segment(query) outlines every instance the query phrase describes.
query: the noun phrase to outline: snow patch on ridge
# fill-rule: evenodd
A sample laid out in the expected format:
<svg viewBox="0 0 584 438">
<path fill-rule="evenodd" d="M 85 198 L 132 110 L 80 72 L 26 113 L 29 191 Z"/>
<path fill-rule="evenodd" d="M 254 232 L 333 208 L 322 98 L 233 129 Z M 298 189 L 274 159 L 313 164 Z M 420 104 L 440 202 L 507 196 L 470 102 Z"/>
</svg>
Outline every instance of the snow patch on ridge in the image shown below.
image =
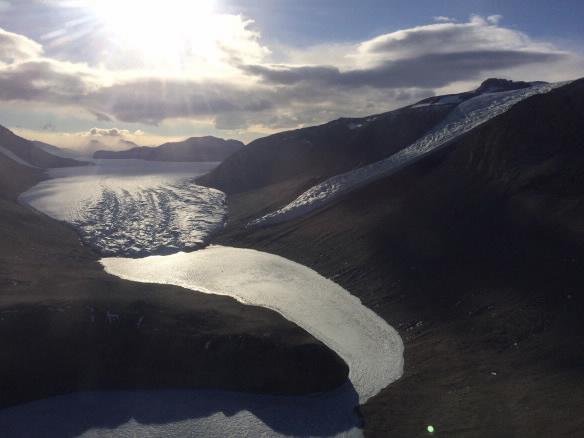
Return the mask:
<svg viewBox="0 0 584 438">
<path fill-rule="evenodd" d="M 214 246 L 191 253 L 181 253 L 165 256 L 153 256 L 141 259 L 105 258 L 100 261 L 107 272 L 127 280 L 148 283 L 171 284 L 201 292 L 230 296 L 245 304 L 265 307 L 278 312 L 310 333 L 338 354 L 350 367 L 350 379 L 362 403 L 399 378 L 403 372 L 403 343 L 397 331 L 345 289 L 309 268 L 279 256 L 253 250 Z"/>
<path fill-rule="evenodd" d="M 547 93 L 554 89 L 565 85 L 570 82 L 551 84 L 537 84 L 532 87 L 505 92 L 483 94 L 460 103 L 445 120 L 416 142 L 385 159 L 330 178 L 306 191 L 293 201 L 280 209 L 250 222 L 249 226 L 262 226 L 280 223 L 300 217 L 326 205 L 344 195 L 370 183 L 388 176 L 407 165 L 411 164 L 428 153 L 434 151 L 476 127 L 509 110 L 515 104 L 534 95 Z"/>
</svg>

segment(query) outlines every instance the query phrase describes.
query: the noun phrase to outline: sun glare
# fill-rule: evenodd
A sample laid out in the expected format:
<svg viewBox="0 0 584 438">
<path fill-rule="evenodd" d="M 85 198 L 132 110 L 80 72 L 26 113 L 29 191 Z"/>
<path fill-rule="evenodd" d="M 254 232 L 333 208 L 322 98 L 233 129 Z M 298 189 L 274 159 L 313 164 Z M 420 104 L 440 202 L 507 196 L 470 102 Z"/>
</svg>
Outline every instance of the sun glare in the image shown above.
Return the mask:
<svg viewBox="0 0 584 438">
<path fill-rule="evenodd" d="M 91 6 L 98 21 L 100 21 L 114 43 L 120 48 L 132 50 L 140 54 L 147 64 L 158 63 L 160 67 L 182 67 L 187 59 L 197 58 L 202 61 L 211 62 L 218 56 L 218 42 L 221 30 L 215 27 L 213 0 L 93 0 Z"/>
</svg>

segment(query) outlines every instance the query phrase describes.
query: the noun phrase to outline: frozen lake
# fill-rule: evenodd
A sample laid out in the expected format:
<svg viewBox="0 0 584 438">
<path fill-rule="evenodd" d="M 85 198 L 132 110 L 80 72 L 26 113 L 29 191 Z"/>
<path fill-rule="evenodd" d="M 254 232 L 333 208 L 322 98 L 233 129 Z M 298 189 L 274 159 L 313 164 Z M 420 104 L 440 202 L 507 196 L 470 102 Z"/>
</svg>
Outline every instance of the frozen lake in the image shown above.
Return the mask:
<svg viewBox="0 0 584 438">
<path fill-rule="evenodd" d="M 193 179 L 215 167 L 218 163 L 174 163 L 137 160 L 96 160 L 96 166 L 54 169 L 49 170 L 50 179 L 42 182 L 21 195 L 20 201 L 54 218 L 72 224 L 79 232 L 83 241 L 104 255 L 120 255 L 133 257 L 201 248 L 212 233 L 223 226 L 225 218 L 225 195 L 220 191 L 195 185 Z"/>
<path fill-rule="evenodd" d="M 398 333 L 374 312 L 361 304 L 360 300 L 337 284 L 305 266 L 275 255 L 254 250 L 215 246 L 190 253 L 181 253 L 165 256 L 153 256 L 139 259 L 117 258 L 107 258 L 100 260 L 107 272 L 128 280 L 149 283 L 171 284 L 202 292 L 230 296 L 243 303 L 273 309 L 310 333 L 333 350 L 349 365 L 351 381 L 362 403 L 399 378 L 403 371 L 403 343 Z"/>
<path fill-rule="evenodd" d="M 29 437 L 62 438 L 79 437 L 87 438 L 120 437 L 144 438 L 199 437 L 203 438 L 218 437 L 270 437 L 303 436 L 362 437 L 354 410 L 357 400 L 349 385 L 334 391 L 316 396 L 298 397 L 278 397 L 216 391 L 163 391 L 103 392 L 82 393 L 62 396 L 26 404 L 0 411 L 0 430 L 3 436 L 12 438 Z"/>
</svg>

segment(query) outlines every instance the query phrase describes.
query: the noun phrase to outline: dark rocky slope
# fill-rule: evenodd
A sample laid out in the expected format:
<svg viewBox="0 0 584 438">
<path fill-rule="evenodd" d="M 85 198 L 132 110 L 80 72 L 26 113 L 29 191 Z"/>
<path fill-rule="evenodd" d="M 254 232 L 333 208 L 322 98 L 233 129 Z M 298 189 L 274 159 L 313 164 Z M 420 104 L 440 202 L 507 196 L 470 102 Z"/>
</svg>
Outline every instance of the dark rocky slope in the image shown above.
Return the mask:
<svg viewBox="0 0 584 438">
<path fill-rule="evenodd" d="M 309 187 L 330 177 L 385 158 L 414 142 L 444 119 L 456 104 L 486 92 L 505 91 L 529 87 L 529 83 L 487 78 L 476 90 L 454 95 L 430 97 L 410 106 L 386 113 L 360 118 L 342 118 L 323 125 L 284 132 L 256 140 L 226 160 L 210 173 L 198 178 L 198 183 L 219 189 L 229 194 L 246 192 L 261 187 L 279 184 L 280 189 L 294 197 Z"/>
<path fill-rule="evenodd" d="M 584 401 L 584 295 L 581 288 L 584 283 L 584 124 L 584 83 L 583 79 L 545 95 L 529 98 L 445 148 L 388 178 L 357 191 L 308 217 L 264 229 L 243 229 L 241 219 L 265 208 L 266 202 L 280 203 L 278 184 L 229 196 L 232 223 L 218 242 L 270 251 L 306 265 L 341 284 L 398 329 L 405 342 L 405 376 L 361 407 L 367 436 L 427 437 L 426 425 L 433 424 L 439 436 L 459 437 L 508 436 L 556 437 L 579 436 L 584 430 L 584 420 L 580 414 Z"/>
<path fill-rule="evenodd" d="M 97 159 L 142 159 L 152 161 L 175 161 L 179 162 L 188 161 L 194 161 L 209 162 L 222 161 L 245 146 L 240 141 L 234 140 L 226 140 L 210 136 L 205 137 L 193 137 L 181 142 L 166 143 L 157 147 L 146 147 L 140 146 L 122 151 L 110 151 L 100 150 L 95 152 L 93 156 Z"/>
<path fill-rule="evenodd" d="M 80 158 L 80 159 L 84 158 L 83 154 L 75 150 L 61 147 L 54 146 L 54 145 L 39 141 L 34 141 L 33 139 L 32 143 L 37 147 L 53 155 L 64 158 L 74 158 L 72 159 Z"/>
<path fill-rule="evenodd" d="M 266 309 L 243 305 L 230 298 L 196 293 L 172 286 L 131 283 L 106 274 L 98 263 L 98 257 L 80 243 L 75 233 L 64 225 L 17 204 L 16 195 L 42 178 L 41 171 L 21 166 L 0 154 L 0 344 L 0 407 L 69 392 L 101 389 L 212 388 L 271 393 L 298 394 L 329 390 L 346 382 L 348 369 L 339 357 L 310 335 L 274 312 Z M 130 418 L 120 418 L 121 423 Z"/>
<path fill-rule="evenodd" d="M 44 150 L 33 142 L 30 141 L 16 135 L 11 131 L 0 125 L 0 146 L 5 148 L 26 162 L 34 166 L 41 168 L 46 168 L 67 167 L 88 165 L 90 163 L 75 160 L 70 158 L 64 158 L 50 153 Z"/>
<path fill-rule="evenodd" d="M 331 176 L 384 158 L 409 144 L 426 132 L 443 119 L 453 106 L 447 105 L 437 107 L 407 108 L 361 119 L 341 119 L 319 126 L 280 133 L 256 140 L 226 160 L 212 172 L 199 178 L 197 183 L 217 188 L 227 193 L 239 193 L 267 185 L 289 181 L 295 181 L 294 186 L 297 191 Z"/>
</svg>

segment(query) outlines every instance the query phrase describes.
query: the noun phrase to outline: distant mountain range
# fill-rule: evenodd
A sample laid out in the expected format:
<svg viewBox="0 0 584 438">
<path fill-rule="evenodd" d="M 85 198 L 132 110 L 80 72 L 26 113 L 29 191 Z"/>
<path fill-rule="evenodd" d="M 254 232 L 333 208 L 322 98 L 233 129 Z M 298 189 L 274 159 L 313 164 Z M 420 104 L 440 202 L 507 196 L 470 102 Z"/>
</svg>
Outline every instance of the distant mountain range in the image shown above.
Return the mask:
<svg viewBox="0 0 584 438">
<path fill-rule="evenodd" d="M 0 125 L 0 153 L 8 157 L 19 164 L 30 167 L 46 168 L 65 167 L 88 165 L 89 163 L 66 157 L 67 151 L 45 143 L 40 142 L 30 141 L 18 136 L 8 129 Z"/>
<path fill-rule="evenodd" d="M 64 158 L 81 159 L 87 158 L 87 156 L 78 151 L 71 149 L 60 147 L 55 146 L 44 142 L 32 140 L 31 141 L 34 145 L 47 152 L 60 157 Z"/>
<path fill-rule="evenodd" d="M 209 162 L 222 161 L 234 153 L 240 150 L 245 145 L 241 142 L 236 140 L 226 140 L 210 136 L 203 137 L 193 137 L 183 141 L 167 143 L 157 147 L 138 146 L 134 143 L 125 140 L 126 145 L 132 146 L 130 149 L 121 151 L 114 151 L 98 150 L 92 156 L 97 159 L 141 159 L 151 161 L 174 161 L 179 162 L 192 161 Z"/>
</svg>

